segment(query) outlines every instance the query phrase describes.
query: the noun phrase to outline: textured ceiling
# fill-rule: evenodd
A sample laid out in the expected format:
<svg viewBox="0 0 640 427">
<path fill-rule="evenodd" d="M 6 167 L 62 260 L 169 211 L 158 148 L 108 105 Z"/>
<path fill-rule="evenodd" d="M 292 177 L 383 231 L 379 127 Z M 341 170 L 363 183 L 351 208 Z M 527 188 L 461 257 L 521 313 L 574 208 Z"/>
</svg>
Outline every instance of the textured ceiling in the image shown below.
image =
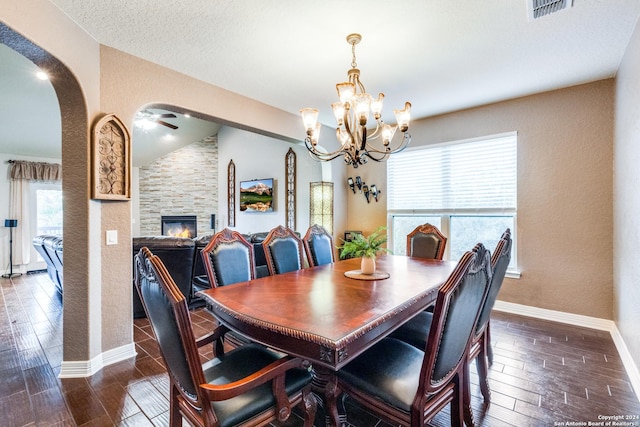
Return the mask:
<svg viewBox="0 0 640 427">
<path fill-rule="evenodd" d="M 109 1 L 51 0 L 99 42 L 295 114 L 303 107 L 319 107 L 323 122 L 333 127 L 330 104 L 336 100 L 335 83 L 345 80 L 351 61 L 351 49 L 344 38 L 351 32 L 361 33 L 364 39 L 355 49 L 363 83 L 370 93 L 385 92 L 385 120 L 393 122 L 390 111 L 410 100 L 414 119 L 614 76 L 640 15 L 640 0 L 574 0 L 572 8 L 535 20 L 528 20 L 527 0 L 408 0 L 395 2 L 378 0 L 323 1 L 277 0 L 272 1 L 184 0 L 113 0 Z"/>
</svg>

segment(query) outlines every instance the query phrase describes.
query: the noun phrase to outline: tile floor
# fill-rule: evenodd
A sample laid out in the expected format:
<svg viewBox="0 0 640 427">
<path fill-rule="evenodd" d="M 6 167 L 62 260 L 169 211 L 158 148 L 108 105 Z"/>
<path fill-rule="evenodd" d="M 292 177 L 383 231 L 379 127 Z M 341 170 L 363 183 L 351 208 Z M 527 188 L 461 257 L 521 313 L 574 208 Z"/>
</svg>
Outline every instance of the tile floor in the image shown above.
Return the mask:
<svg viewBox="0 0 640 427">
<path fill-rule="evenodd" d="M 149 325 L 145 319 L 136 320 L 134 334 L 138 353 L 137 357 L 106 367 L 92 377 L 77 379 L 58 379 L 62 357 L 62 305 L 45 273 L 0 280 L 0 426 L 168 426 L 168 379 Z M 492 334 L 495 359 L 490 371 L 492 402 L 488 407 L 483 406 L 474 365 L 472 365 L 472 404 L 477 425 L 490 427 L 513 426 L 553 426 L 568 425 L 572 422 L 598 422 L 600 415 L 640 416 L 640 402 L 635 395 L 610 335 L 605 332 L 496 312 L 492 316 Z M 346 398 L 348 425 L 356 427 L 385 426 L 389 425 L 354 405 Z M 192 312 L 196 333 L 207 333 L 214 320 L 203 308 Z M 435 426 L 449 426 L 448 412 L 444 411 L 431 423 Z M 287 426 L 302 426 L 302 421 L 294 415 Z M 319 412 L 316 425 L 323 425 L 323 414 Z M 204 352 L 203 358 L 212 356 Z"/>
</svg>

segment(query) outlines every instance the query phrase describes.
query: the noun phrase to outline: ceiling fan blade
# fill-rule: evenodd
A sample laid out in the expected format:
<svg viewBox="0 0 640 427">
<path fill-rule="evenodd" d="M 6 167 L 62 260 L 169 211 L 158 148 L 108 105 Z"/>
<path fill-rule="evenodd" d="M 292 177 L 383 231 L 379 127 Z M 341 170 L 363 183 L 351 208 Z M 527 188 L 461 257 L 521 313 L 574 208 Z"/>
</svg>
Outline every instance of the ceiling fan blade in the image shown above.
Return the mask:
<svg viewBox="0 0 640 427">
<path fill-rule="evenodd" d="M 176 126 L 172 124 L 165 122 L 161 120 L 154 120 L 155 122 L 159 124 L 170 128 L 176 130 L 174 129 L 178 129 L 178 126 Z"/>
</svg>

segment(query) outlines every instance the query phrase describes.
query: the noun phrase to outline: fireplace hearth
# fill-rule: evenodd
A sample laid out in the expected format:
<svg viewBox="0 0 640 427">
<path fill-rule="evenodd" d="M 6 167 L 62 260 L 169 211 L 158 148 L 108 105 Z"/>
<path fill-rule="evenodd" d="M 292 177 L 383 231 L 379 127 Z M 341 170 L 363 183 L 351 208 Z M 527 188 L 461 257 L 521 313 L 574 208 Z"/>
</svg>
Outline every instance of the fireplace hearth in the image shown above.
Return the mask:
<svg viewBox="0 0 640 427">
<path fill-rule="evenodd" d="M 197 217 L 194 215 L 182 215 L 178 216 L 161 216 L 161 234 L 167 236 L 182 237 L 195 238 L 197 235 Z"/>
</svg>

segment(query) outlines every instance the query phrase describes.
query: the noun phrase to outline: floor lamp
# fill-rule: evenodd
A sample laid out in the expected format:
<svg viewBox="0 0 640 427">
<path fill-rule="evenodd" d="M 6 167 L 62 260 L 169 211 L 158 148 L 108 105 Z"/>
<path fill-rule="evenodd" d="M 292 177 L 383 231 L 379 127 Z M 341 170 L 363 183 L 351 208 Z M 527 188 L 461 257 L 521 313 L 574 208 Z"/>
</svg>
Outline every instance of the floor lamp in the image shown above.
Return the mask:
<svg viewBox="0 0 640 427">
<path fill-rule="evenodd" d="M 13 273 L 12 244 L 12 232 L 13 228 L 17 227 L 17 219 L 5 219 L 5 228 L 9 228 L 10 234 L 9 244 L 10 246 L 10 270 L 8 274 L 3 274 L 1 278 L 10 278 L 22 275 L 20 273 Z"/>
</svg>

